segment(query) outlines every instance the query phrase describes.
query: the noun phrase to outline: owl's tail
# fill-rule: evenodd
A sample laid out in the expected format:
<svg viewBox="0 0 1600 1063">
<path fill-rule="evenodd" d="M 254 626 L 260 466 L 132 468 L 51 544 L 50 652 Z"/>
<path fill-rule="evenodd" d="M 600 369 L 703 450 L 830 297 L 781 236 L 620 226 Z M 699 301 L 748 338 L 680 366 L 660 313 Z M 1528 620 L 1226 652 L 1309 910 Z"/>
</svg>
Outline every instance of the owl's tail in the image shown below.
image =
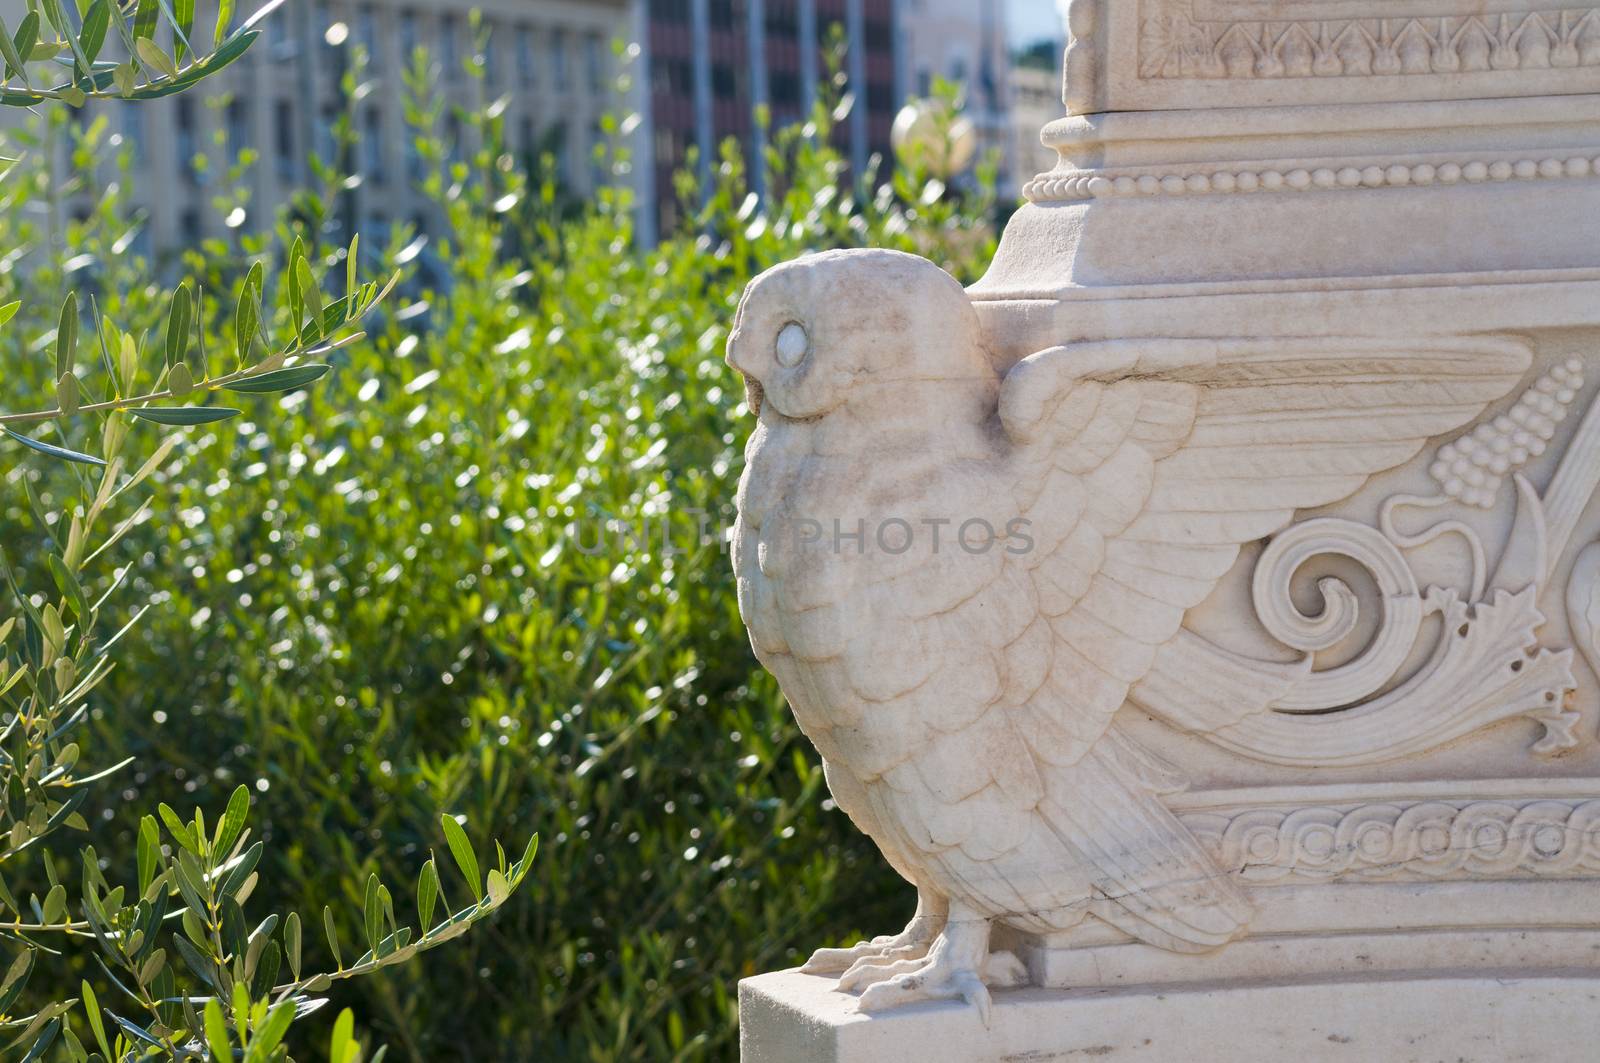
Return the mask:
<svg viewBox="0 0 1600 1063">
<path fill-rule="evenodd" d="M 1096 870 L 1089 910 L 1099 918 L 1139 940 L 1174 952 L 1204 952 L 1227 942 L 1245 928 L 1252 913 L 1250 902 L 1230 874 L 1220 868 L 1156 795 L 1182 786 L 1174 771 L 1112 727 L 1080 762 L 1052 778 L 1042 810 L 1055 833 Z"/>
</svg>

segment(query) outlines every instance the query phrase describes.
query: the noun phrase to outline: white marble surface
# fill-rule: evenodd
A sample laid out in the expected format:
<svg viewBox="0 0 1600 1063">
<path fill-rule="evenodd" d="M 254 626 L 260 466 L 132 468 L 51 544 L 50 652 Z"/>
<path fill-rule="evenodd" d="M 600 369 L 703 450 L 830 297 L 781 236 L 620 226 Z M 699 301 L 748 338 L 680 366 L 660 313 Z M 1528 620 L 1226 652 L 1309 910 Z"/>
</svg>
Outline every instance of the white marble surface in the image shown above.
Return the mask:
<svg viewBox="0 0 1600 1063">
<path fill-rule="evenodd" d="M 1591 971 L 1531 977 L 1483 972 L 1426 979 L 1396 977 L 1202 986 L 1162 990 L 1009 990 L 997 994 L 991 1025 L 986 1030 L 971 1010 L 954 1004 L 921 1004 L 878 1016 L 862 1014 L 824 978 L 785 971 L 745 980 L 740 986 L 742 1063 L 1228 1063 L 1590 1063 L 1600 1038 L 1600 977 Z"/>
<path fill-rule="evenodd" d="M 1143 1058 L 1568 1060 L 1587 1025 L 1600 939 L 1600 506 L 1600 23 L 1600 1 L 1552 11 L 1521 3 L 1488 17 L 1467 0 L 1217 0 L 1205 4 L 1074 0 L 1067 116 L 1044 131 L 1061 162 L 1028 184 L 987 276 L 967 290 L 921 259 L 878 251 L 831 252 L 780 266 L 750 284 L 728 347 L 754 413 L 734 559 L 750 638 L 824 761 L 833 798 L 917 892 L 918 912 L 904 931 L 813 955 L 807 970 L 744 983 L 746 1060 Z M 971 520 L 996 531 L 985 550 L 956 547 L 950 533 Z M 1186 1022 L 1216 1036 L 1174 1041 Z"/>
</svg>

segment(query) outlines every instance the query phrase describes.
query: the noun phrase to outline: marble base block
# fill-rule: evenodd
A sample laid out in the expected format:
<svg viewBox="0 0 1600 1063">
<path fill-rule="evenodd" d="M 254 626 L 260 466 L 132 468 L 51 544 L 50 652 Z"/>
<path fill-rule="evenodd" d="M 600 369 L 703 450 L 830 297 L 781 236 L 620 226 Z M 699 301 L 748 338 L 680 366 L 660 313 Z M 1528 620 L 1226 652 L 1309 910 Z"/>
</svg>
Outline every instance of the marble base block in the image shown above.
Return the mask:
<svg viewBox="0 0 1600 1063">
<path fill-rule="evenodd" d="M 742 1063 L 1047 1063 L 1088 1060 L 1098 1063 L 1323 1063 L 1573 1063 L 1593 1061 L 1600 1041 L 1600 972 L 1586 971 L 1523 973 L 1482 970 L 1440 974 L 1078 990 L 1022 989 L 995 993 L 991 1024 L 986 1031 L 976 1009 L 957 1003 L 924 1003 L 870 1016 L 856 1011 L 854 997 L 831 989 L 835 980 L 786 971 L 746 979 L 739 985 Z"/>
</svg>

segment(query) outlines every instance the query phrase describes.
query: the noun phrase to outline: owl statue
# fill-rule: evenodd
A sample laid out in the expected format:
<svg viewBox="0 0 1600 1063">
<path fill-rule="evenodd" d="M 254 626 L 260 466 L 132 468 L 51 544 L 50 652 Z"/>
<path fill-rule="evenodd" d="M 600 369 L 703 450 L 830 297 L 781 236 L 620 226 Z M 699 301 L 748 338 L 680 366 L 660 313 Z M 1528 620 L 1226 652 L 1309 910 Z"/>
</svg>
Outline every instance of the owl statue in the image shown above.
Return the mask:
<svg viewBox="0 0 1600 1063">
<path fill-rule="evenodd" d="M 1042 350 L 1007 367 L 986 349 L 978 318 L 964 288 L 934 265 L 911 255 L 874 250 L 825 252 L 773 268 L 748 285 L 727 348 L 727 362 L 743 376 L 756 425 L 748 441 L 733 544 L 739 604 L 756 656 L 776 676 L 801 728 L 819 751 L 833 798 L 918 893 L 917 913 L 902 933 L 814 954 L 806 970 L 835 974 L 866 1011 L 924 999 L 963 998 L 988 1016 L 989 988 L 1026 980 L 1016 957 L 989 949 L 994 925 L 1051 934 L 1093 919 L 1159 948 L 1194 953 L 1225 944 L 1249 923 L 1252 905 L 1162 802 L 1185 782 L 1178 771 L 1133 741 L 1117 718 L 1136 684 L 1186 651 L 1185 612 L 1210 595 L 1246 544 L 1284 529 L 1297 510 L 1345 499 L 1377 472 L 1408 462 L 1429 438 L 1465 424 L 1515 384 L 1527 361 L 1514 353 L 1478 357 L 1377 345 L 1178 340 L 1081 343 Z"/>
</svg>

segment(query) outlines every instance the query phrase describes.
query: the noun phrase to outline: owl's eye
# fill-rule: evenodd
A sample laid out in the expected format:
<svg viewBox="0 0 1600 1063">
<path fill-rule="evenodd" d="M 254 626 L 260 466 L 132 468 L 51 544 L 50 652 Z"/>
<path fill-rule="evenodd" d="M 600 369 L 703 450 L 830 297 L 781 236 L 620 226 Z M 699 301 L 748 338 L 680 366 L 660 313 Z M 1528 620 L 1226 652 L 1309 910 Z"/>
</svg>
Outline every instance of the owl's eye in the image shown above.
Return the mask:
<svg viewBox="0 0 1600 1063">
<path fill-rule="evenodd" d="M 804 327 L 797 323 L 791 322 L 783 327 L 777 335 L 775 343 L 775 354 L 780 367 L 791 368 L 799 364 L 805 357 L 809 350 L 809 337 Z"/>
</svg>

